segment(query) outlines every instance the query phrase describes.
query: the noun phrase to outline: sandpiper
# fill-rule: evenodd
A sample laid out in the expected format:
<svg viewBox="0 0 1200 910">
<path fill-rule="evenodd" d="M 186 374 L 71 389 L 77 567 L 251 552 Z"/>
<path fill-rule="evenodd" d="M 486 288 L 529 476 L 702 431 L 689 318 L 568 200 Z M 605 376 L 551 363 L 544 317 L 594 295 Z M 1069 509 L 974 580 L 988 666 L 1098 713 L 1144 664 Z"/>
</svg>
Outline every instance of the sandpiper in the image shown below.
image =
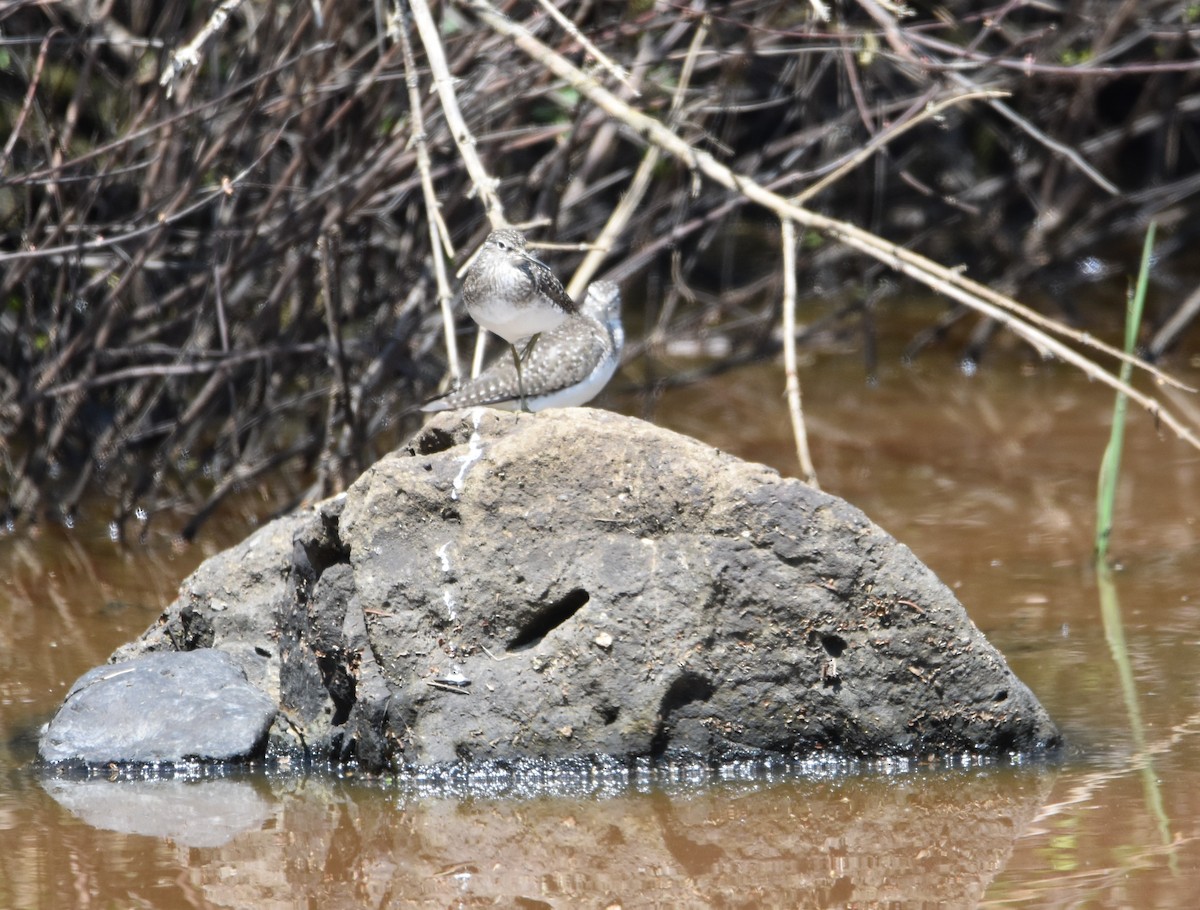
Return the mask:
<svg viewBox="0 0 1200 910">
<path fill-rule="evenodd" d="M 530 355 L 541 333 L 553 330 L 580 309 L 550 269 L 527 250 L 525 235 L 514 229 L 501 229 L 490 233 L 466 274 L 461 294 L 469 315 L 482 327 L 500 336 L 510 345 L 520 396 L 524 386 L 522 379 L 524 359 Z M 527 341 L 523 354 L 517 350 L 518 343 Z"/>
<path fill-rule="evenodd" d="M 598 280 L 590 285 L 581 310 L 568 318 L 556 329 L 545 332 L 523 365 L 523 396 L 514 363 L 502 358 L 477 377 L 464 383 L 460 388 L 423 405 L 422 410 L 429 412 L 484 405 L 513 410 L 521 407 L 523 397 L 526 410 L 536 411 L 554 407 L 577 406 L 590 401 L 609 381 L 617 368 L 624 340 L 624 332 L 620 315 L 620 294 L 616 283 Z"/>
</svg>

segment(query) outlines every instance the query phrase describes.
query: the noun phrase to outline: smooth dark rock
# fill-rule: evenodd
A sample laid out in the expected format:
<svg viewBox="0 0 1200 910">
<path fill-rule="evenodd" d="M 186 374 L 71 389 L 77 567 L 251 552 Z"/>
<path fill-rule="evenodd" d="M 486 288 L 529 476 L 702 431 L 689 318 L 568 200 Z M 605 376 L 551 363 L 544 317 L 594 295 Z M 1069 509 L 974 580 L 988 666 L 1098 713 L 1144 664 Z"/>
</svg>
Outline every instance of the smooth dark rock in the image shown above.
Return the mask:
<svg viewBox="0 0 1200 910">
<path fill-rule="evenodd" d="M 82 676 L 71 688 L 62 707 L 44 731 L 39 742 L 39 758 L 50 763 L 70 762 L 91 765 L 114 763 L 171 763 L 195 760 L 228 762 L 263 753 L 267 733 L 278 710 L 272 699 L 248 683 L 243 672 L 226 653 L 210 649 L 154 654 L 128 662 L 96 668 Z"/>
<path fill-rule="evenodd" d="M 903 546 L 842 500 L 647 423 L 607 412 L 579 408 L 519 415 L 483 410 L 439 414 L 410 444 L 369 469 L 346 494 L 266 527 L 244 544 L 202 565 L 157 625 L 121 655 L 184 646 L 191 638 L 229 651 L 253 679 L 269 680 L 289 721 L 272 730 L 272 747 L 324 759 L 357 759 L 370 768 L 602 754 L 625 758 L 689 753 L 716 760 L 777 754 L 865 757 L 1038 752 L 1060 741 L 1055 725 L 942 583 Z"/>
</svg>

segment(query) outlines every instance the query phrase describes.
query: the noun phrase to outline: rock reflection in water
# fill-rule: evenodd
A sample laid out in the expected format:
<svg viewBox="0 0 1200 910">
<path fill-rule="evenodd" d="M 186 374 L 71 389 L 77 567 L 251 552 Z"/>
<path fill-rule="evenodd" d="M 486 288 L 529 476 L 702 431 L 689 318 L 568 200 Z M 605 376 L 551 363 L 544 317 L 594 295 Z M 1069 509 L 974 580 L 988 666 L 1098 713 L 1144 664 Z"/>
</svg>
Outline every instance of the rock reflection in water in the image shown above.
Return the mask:
<svg viewBox="0 0 1200 910">
<path fill-rule="evenodd" d="M 44 778 L 40 784 L 61 806 L 86 823 L 100 829 L 170 840 L 187 847 L 220 847 L 229 843 L 241 832 L 261 829 L 273 811 L 272 800 L 248 781 L 220 780 L 121 780 Z"/>
<path fill-rule="evenodd" d="M 276 780 L 273 815 L 212 849 L 178 854 L 189 870 L 181 875 L 212 904 L 233 906 L 296 901 L 326 908 L 404 904 L 447 906 L 461 901 L 508 906 L 530 900 L 565 906 L 812 906 L 922 902 L 961 906 L 974 904 L 1009 858 L 1015 841 L 1045 798 L 1054 774 L 1045 770 L 971 770 L 768 783 L 743 781 L 669 791 L 661 789 L 604 798 L 465 799 L 408 795 L 393 788 L 305 778 Z M 262 796 L 245 783 L 208 791 L 231 817 L 250 818 L 260 811 Z M 142 814 L 160 811 L 145 803 Z"/>
</svg>

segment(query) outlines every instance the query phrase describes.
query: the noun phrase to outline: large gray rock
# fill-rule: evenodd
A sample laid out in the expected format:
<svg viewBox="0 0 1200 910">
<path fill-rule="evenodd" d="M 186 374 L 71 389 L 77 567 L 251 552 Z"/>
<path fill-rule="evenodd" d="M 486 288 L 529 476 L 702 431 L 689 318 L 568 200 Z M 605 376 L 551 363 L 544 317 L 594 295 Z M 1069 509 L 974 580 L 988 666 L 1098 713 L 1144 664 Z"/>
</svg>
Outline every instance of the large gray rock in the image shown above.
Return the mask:
<svg viewBox="0 0 1200 910">
<path fill-rule="evenodd" d="M 197 642 L 229 650 L 253 678 L 274 682 L 286 720 L 274 728 L 276 749 L 304 748 L 313 758 L 358 759 L 370 768 L 480 760 L 590 755 L 653 756 L 680 750 L 716 760 L 773 754 L 871 756 L 1040 751 L 1057 743 L 1059 734 L 1041 706 L 972 623 L 951 592 L 909 552 L 848 503 L 639 420 L 601 411 L 572 409 L 522 416 L 482 410 L 440 414 L 405 448 L 379 461 L 344 495 L 277 523 L 198 570 L 160 622 L 121 656 Z"/>
</svg>

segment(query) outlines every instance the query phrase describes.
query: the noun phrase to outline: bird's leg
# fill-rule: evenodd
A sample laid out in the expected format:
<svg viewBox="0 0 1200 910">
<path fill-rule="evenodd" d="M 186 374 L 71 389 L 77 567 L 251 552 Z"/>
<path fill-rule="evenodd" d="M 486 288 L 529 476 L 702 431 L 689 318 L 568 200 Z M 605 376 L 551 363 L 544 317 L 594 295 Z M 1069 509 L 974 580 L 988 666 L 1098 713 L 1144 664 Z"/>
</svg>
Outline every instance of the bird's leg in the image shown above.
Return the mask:
<svg viewBox="0 0 1200 910">
<path fill-rule="evenodd" d="M 527 412 L 530 410 L 526 402 L 523 384 L 522 371 L 522 367 L 523 355 L 519 354 L 515 344 L 510 344 L 510 347 L 517 376 L 517 381 L 520 404 L 520 410 Z"/>
<path fill-rule="evenodd" d="M 512 348 L 517 371 L 518 385 L 522 410 L 529 411 L 525 398 L 521 366 L 528 361 L 541 334 L 542 333 L 535 333 L 526 344 L 524 349 L 518 357 L 515 344 Z"/>
<path fill-rule="evenodd" d="M 530 338 L 526 345 L 524 350 L 521 355 L 522 362 L 527 361 L 531 355 L 536 344 L 540 337 L 541 333 L 537 333 L 530 337 Z"/>
</svg>

